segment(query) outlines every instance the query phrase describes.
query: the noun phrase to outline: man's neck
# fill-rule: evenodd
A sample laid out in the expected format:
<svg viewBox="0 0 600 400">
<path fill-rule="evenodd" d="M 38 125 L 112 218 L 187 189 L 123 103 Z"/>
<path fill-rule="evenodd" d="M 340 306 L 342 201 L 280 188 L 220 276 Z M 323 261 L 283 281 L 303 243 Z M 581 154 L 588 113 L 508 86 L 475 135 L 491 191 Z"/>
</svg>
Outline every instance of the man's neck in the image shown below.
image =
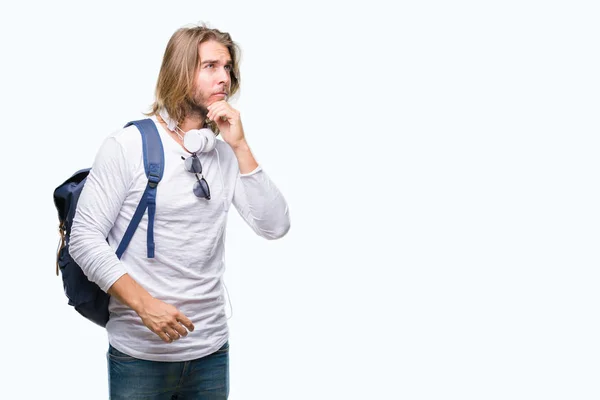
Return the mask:
<svg viewBox="0 0 600 400">
<path fill-rule="evenodd" d="M 184 150 L 188 151 L 185 147 L 183 143 L 183 134 L 188 131 L 192 129 L 199 129 L 203 127 L 204 123 L 204 119 L 198 118 L 192 118 L 186 117 L 182 123 L 178 125 L 182 132 L 178 132 L 177 128 L 173 131 L 169 130 L 165 121 L 157 114 L 157 119 L 162 126 L 165 130 Z"/>
<path fill-rule="evenodd" d="M 184 132 L 186 132 L 192 129 L 200 129 L 205 127 L 205 118 L 199 115 L 194 115 L 196 116 L 191 116 L 185 117 L 182 123 L 178 124 L 179 128 Z M 166 130 L 169 131 L 166 122 L 157 114 L 157 119 Z M 173 132 L 179 131 L 176 127 Z"/>
<path fill-rule="evenodd" d="M 204 127 L 205 123 L 205 118 L 199 115 L 192 115 L 190 116 L 186 116 L 182 122 L 179 126 L 182 131 L 186 132 L 192 129 L 200 129 Z"/>
</svg>

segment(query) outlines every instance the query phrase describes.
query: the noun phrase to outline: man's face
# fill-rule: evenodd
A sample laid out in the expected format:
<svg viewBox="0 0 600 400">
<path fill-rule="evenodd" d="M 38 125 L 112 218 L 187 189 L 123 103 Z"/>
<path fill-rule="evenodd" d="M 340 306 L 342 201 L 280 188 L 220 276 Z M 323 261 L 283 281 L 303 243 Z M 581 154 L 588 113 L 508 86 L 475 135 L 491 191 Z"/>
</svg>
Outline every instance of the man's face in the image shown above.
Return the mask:
<svg viewBox="0 0 600 400">
<path fill-rule="evenodd" d="M 201 43 L 199 47 L 199 53 L 200 63 L 198 73 L 195 75 L 193 104 L 206 115 L 206 107 L 215 102 L 227 99 L 230 89 L 231 81 L 230 76 L 232 67 L 231 58 L 227 47 L 215 41 L 210 40 L 206 42 Z"/>
</svg>

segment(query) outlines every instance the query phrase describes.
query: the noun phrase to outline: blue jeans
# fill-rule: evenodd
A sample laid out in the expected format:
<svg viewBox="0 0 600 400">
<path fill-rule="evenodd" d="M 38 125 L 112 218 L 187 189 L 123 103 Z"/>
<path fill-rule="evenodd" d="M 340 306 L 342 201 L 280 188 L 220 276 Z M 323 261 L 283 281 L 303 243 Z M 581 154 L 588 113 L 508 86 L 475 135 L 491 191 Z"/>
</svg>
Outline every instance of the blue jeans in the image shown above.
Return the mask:
<svg viewBox="0 0 600 400">
<path fill-rule="evenodd" d="M 132 357 L 117 350 L 110 345 L 107 353 L 109 380 L 109 393 L 110 399 L 117 400 L 125 399 L 132 400 L 136 399 L 155 400 L 185 400 L 189 399 L 200 400 L 227 400 L 229 392 L 229 345 L 227 341 L 217 352 L 198 359 L 182 362 L 161 362 L 142 360 Z"/>
</svg>

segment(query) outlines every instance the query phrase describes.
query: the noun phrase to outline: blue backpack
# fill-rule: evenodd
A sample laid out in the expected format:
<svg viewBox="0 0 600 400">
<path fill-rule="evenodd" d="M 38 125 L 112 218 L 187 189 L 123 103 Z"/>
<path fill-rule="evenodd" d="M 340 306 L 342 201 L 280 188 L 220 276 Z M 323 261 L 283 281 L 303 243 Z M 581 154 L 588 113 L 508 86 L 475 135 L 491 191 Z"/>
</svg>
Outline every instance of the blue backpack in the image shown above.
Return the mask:
<svg viewBox="0 0 600 400">
<path fill-rule="evenodd" d="M 90 281 L 69 254 L 69 246 L 71 229 L 76 210 L 78 200 L 91 168 L 87 168 L 78 171 L 54 190 L 54 204 L 58 211 L 61 244 L 57 254 L 56 275 L 61 271 L 64 291 L 68 299 L 68 304 L 74 307 L 76 311 L 86 318 L 99 325 L 105 327 L 109 319 L 109 312 L 108 308 L 110 296 L 96 284 Z M 135 125 L 139 130 L 142 137 L 144 165 L 148 183 L 140 202 L 116 252 L 117 257 L 121 258 L 144 214 L 148 210 L 147 258 L 154 258 L 154 239 L 153 230 L 156 201 L 157 186 L 162 178 L 164 167 L 164 154 L 161 139 L 154 123 L 151 119 L 128 122 L 125 126 Z"/>
</svg>

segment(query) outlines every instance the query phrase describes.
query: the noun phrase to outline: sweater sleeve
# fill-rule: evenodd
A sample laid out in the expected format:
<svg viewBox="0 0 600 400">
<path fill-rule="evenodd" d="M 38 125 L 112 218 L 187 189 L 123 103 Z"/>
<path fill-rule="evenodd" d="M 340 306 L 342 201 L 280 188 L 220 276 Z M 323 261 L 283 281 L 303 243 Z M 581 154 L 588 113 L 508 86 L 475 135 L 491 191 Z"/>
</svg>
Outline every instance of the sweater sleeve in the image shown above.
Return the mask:
<svg viewBox="0 0 600 400">
<path fill-rule="evenodd" d="M 126 271 L 124 267 L 106 240 L 109 232 L 112 228 L 128 192 L 131 180 L 131 171 L 127 163 L 123 148 L 114 137 L 109 137 L 104 142 L 98 152 L 79 198 L 70 236 L 69 251 L 71 256 L 89 279 L 97 284 L 105 293 Z"/>
<path fill-rule="evenodd" d="M 258 235 L 267 239 L 277 239 L 282 237 L 290 230 L 290 217 L 287 202 L 263 169 L 259 166 L 252 172 L 245 174 L 238 174 L 233 197 L 233 203 L 240 215 L 245 221 Z"/>
</svg>

